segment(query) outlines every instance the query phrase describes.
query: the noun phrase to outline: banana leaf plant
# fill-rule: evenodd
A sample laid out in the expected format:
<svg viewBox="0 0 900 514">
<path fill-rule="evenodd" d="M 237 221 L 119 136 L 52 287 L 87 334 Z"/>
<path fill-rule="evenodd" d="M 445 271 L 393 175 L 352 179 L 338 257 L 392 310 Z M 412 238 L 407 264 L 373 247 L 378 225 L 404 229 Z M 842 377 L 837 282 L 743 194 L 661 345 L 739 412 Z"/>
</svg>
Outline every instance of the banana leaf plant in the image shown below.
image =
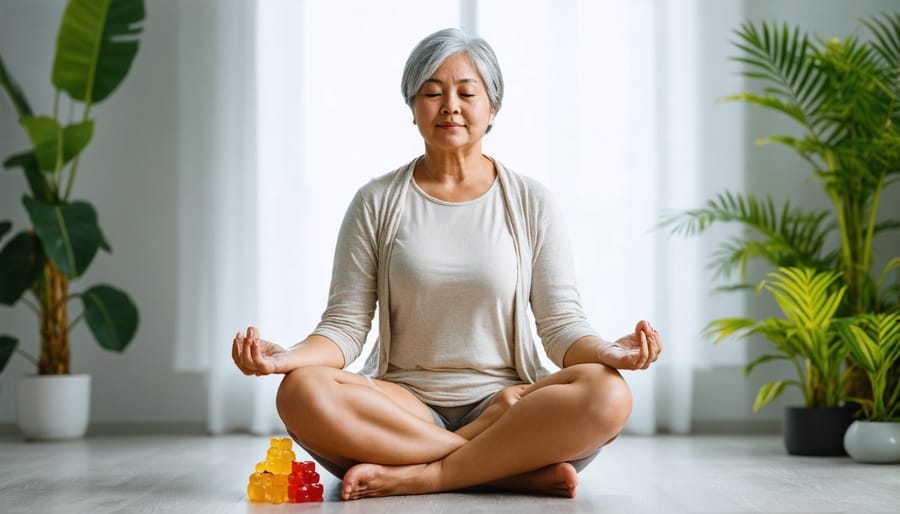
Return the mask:
<svg viewBox="0 0 900 514">
<path fill-rule="evenodd" d="M 879 216 L 879 207 L 891 198 L 883 193 L 900 178 L 900 13 L 888 13 L 861 22 L 865 29 L 843 39 L 814 37 L 799 28 L 767 22 L 742 24 L 734 44 L 740 52 L 734 59 L 744 65 L 743 75 L 762 89 L 727 97 L 725 101 L 740 101 L 787 116 L 799 130 L 797 135 L 772 135 L 756 141 L 762 145 L 774 143 L 788 147 L 806 161 L 832 208 L 814 211 L 791 204 L 790 200 L 776 202 L 770 194 L 721 193 L 702 207 L 669 216 L 661 222 L 675 234 L 689 236 L 701 233 L 714 224 L 738 224 L 745 232 L 721 244 L 714 254 L 712 264 L 717 276 L 729 279 L 738 276 L 737 282 L 720 288 L 726 290 L 750 289 L 757 280 L 747 277 L 748 262 L 760 260 L 772 268 L 799 267 L 839 274 L 838 282 L 846 288 L 836 315 L 843 316 L 900 311 L 900 256 L 888 254 L 880 271 L 873 266 L 880 237 L 886 250 L 896 252 L 883 236 L 900 228 L 900 220 Z M 851 369 L 850 393 L 861 398 L 868 395 L 869 384 L 860 369 Z M 780 340 L 788 336 L 769 325 L 765 335 Z M 895 365 L 893 382 L 900 373 L 900 365 Z"/>
<path fill-rule="evenodd" d="M 840 274 L 836 272 L 818 272 L 809 268 L 780 268 L 757 286 L 757 291 L 766 291 L 772 294 L 784 316 L 757 320 L 746 318 L 728 318 L 715 320 L 706 326 L 705 333 L 717 343 L 729 338 L 745 338 L 756 334 L 764 336 L 772 343 L 773 350 L 756 359 L 744 368 L 745 375 L 750 373 L 759 365 L 770 361 L 788 360 L 797 371 L 797 380 L 776 380 L 762 386 L 757 395 L 753 407 L 754 413 L 781 395 L 788 386 L 800 387 L 807 407 L 838 407 L 844 399 L 847 382 L 847 371 L 844 364 L 848 351 L 839 334 L 835 315 L 847 289 L 847 285 L 838 285 Z"/>
<path fill-rule="evenodd" d="M 5 238 L 13 230 L 11 221 L 0 221 L 0 242 L 6 241 L 0 252 L 0 303 L 11 306 L 23 301 L 39 316 L 40 354 L 36 357 L 19 348 L 18 339 L 8 334 L 0 334 L 0 372 L 15 351 L 34 363 L 39 374 L 66 374 L 70 372 L 69 331 L 83 319 L 101 348 L 122 352 L 135 336 L 139 314 L 134 303 L 125 292 L 108 284 L 96 284 L 76 294 L 69 291 L 70 282 L 84 274 L 99 250 L 112 251 L 100 228 L 95 208 L 88 201 L 71 199 L 72 187 L 78 171 L 80 158 L 93 136 L 95 120 L 91 117 L 91 107 L 105 99 L 125 80 L 137 52 L 145 13 L 143 0 L 71 0 L 66 5 L 57 38 L 51 81 L 55 90 L 52 115 L 38 115 L 33 112 L 23 90 L 13 78 L 0 55 L 0 81 L 32 146 L 6 159 L 3 164 L 6 169 L 21 169 L 30 188 L 21 201 L 32 226 Z M 60 120 L 60 101 L 64 92 L 70 104 L 81 104 L 81 120 Z M 81 312 L 70 323 L 67 306 L 74 300 L 81 301 Z"/>
</svg>

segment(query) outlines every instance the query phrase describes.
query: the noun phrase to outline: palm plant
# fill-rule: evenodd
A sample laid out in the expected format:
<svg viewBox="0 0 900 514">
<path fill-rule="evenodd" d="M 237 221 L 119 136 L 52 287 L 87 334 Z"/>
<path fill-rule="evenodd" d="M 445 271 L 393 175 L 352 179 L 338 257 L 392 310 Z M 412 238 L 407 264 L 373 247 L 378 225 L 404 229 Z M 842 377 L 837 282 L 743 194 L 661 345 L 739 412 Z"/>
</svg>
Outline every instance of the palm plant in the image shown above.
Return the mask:
<svg viewBox="0 0 900 514">
<path fill-rule="evenodd" d="M 777 380 L 760 387 L 752 410 L 757 411 L 781 395 L 788 385 L 801 388 L 807 407 L 835 407 L 843 400 L 847 379 L 847 372 L 842 365 L 848 353 L 834 326 L 835 315 L 847 289 L 846 285 L 838 286 L 839 272 L 817 272 L 809 268 L 790 267 L 769 273 L 768 278 L 759 284 L 758 291 L 764 290 L 772 294 L 784 314 L 784 318 L 769 318 L 758 320 L 746 318 L 728 318 L 715 320 L 706 327 L 705 332 L 717 343 L 729 337 L 745 338 L 755 334 L 763 335 L 773 344 L 778 353 L 766 353 L 746 366 L 744 371 L 747 375 L 760 364 L 777 360 L 789 360 L 796 370 L 799 380 Z"/>
<path fill-rule="evenodd" d="M 750 288 L 753 281 L 746 278 L 749 261 L 760 260 L 774 267 L 801 267 L 825 273 L 836 272 L 845 291 L 836 312 L 838 317 L 900 310 L 900 257 L 892 256 L 880 272 L 873 270 L 875 242 L 879 235 L 900 228 L 900 219 L 880 220 L 878 214 L 885 190 L 900 177 L 900 13 L 879 15 L 862 22 L 871 39 L 864 42 L 855 34 L 844 39 L 812 37 L 800 29 L 772 23 L 746 23 L 736 32 L 738 39 L 734 44 L 742 52 L 735 60 L 745 64 L 743 75 L 764 85 L 761 92 L 747 92 L 724 99 L 745 102 L 783 114 L 798 125 L 801 135 L 774 135 L 759 139 L 758 144 L 778 143 L 792 149 L 811 166 L 833 208 L 829 210 L 806 210 L 785 201 L 779 206 L 769 195 L 722 193 L 701 208 L 673 215 L 662 222 L 678 235 L 695 235 L 718 223 L 737 223 L 747 232 L 722 244 L 712 259 L 717 274 L 727 278 L 739 274 L 739 281 L 723 289 Z M 771 323 L 766 330 L 756 329 L 777 345 L 783 337 Z M 852 389 L 865 389 L 866 384 L 854 377 Z M 838 248 L 828 247 L 828 241 L 840 241 Z M 712 330 L 722 328 L 719 321 L 711 323 Z M 807 404 L 820 402 L 814 397 L 807 397 Z"/>
<path fill-rule="evenodd" d="M 890 375 L 895 366 L 900 360 L 900 313 L 862 314 L 848 321 L 836 325 L 849 351 L 851 361 L 866 373 L 871 385 L 872 393 L 871 397 L 851 397 L 850 399 L 860 404 L 864 419 L 871 421 L 889 421 L 896 418 L 900 413 L 900 381 L 894 379 L 891 385 Z"/>
</svg>

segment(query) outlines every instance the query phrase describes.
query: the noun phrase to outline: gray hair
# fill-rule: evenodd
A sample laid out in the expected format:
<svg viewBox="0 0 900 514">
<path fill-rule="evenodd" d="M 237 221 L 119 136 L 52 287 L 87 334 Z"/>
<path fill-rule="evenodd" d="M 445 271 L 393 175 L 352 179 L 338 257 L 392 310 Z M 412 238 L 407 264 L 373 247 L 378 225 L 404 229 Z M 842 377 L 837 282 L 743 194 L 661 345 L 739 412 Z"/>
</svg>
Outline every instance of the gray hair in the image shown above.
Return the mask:
<svg viewBox="0 0 900 514">
<path fill-rule="evenodd" d="M 434 33 L 424 38 L 412 51 L 404 67 L 401 84 L 401 90 L 406 104 L 412 109 L 415 96 L 426 80 L 432 76 L 448 57 L 464 52 L 470 59 L 481 75 L 494 114 L 499 111 L 502 101 L 504 87 L 502 74 L 494 51 L 484 39 L 470 35 L 457 28 L 447 28 Z"/>
</svg>

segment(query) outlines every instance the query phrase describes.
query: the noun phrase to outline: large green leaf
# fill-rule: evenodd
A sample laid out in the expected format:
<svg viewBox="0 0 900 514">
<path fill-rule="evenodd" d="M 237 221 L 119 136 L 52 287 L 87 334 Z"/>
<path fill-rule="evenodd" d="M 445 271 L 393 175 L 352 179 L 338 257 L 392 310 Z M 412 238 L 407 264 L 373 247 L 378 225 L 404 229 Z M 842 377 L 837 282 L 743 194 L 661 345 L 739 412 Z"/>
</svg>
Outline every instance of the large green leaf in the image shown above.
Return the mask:
<svg viewBox="0 0 900 514">
<path fill-rule="evenodd" d="M 54 86 L 65 91 L 75 100 L 97 103 L 105 99 L 125 79 L 138 49 L 138 39 L 143 27 L 136 25 L 144 19 L 145 12 L 143 0 L 71 0 L 66 9 L 61 23 L 52 73 L 52 81 Z"/>
<path fill-rule="evenodd" d="M 22 117 L 21 122 L 25 127 L 34 147 L 39 167 L 45 171 L 56 171 L 59 156 L 61 152 L 62 161 L 60 165 L 64 165 L 81 152 L 91 139 L 93 132 L 93 121 L 89 120 L 63 127 L 53 119 L 49 117 Z"/>
<path fill-rule="evenodd" d="M 23 231 L 18 234 L 9 241 L 0 252 L 0 304 L 13 306 L 41 275 L 43 267 L 43 258 L 39 243 L 33 234 Z"/>
<path fill-rule="evenodd" d="M 74 278 L 82 274 L 89 265 L 99 248 L 111 251 L 97 223 L 96 211 L 89 203 L 80 201 L 69 204 L 54 205 L 25 196 L 23 202 L 46 253 L 54 263 L 67 277 Z"/>
<path fill-rule="evenodd" d="M 25 175 L 33 195 L 38 198 L 48 201 L 51 199 L 51 195 L 48 183 L 41 171 L 35 154 L 33 150 L 14 155 L 3 162 L 3 166 L 8 169 L 16 167 L 21 167 Z"/>
<path fill-rule="evenodd" d="M 7 364 L 18 343 L 17 339 L 6 335 L 0 335 L 0 372 L 2 372 Z"/>
<path fill-rule="evenodd" d="M 80 295 L 83 302 L 85 318 L 90 329 L 100 345 L 106 349 L 121 352 L 131 341 L 135 335 L 138 323 L 138 312 L 136 307 L 129 297 L 122 291 L 107 285 L 96 285 Z"/>
<path fill-rule="evenodd" d="M 0 83 L 6 91 L 20 117 L 32 115 L 32 111 L 26 99 L 19 86 L 9 74 L 3 62 L 2 56 L 0 56 Z"/>
</svg>

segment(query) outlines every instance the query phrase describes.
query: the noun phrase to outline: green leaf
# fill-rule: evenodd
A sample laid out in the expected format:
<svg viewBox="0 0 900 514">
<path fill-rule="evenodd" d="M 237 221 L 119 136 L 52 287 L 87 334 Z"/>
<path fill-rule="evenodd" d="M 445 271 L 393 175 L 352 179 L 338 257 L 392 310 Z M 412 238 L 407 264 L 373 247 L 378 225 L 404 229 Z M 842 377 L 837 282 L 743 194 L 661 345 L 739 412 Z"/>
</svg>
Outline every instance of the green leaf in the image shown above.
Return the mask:
<svg viewBox="0 0 900 514">
<path fill-rule="evenodd" d="M 0 83 L 6 91 L 12 102 L 19 116 L 20 117 L 32 115 L 32 111 L 21 89 L 8 72 L 3 61 L 2 56 L 0 56 Z"/>
<path fill-rule="evenodd" d="M 0 222 L 0 240 L 2 240 L 5 235 L 10 231 L 12 227 L 12 223 L 8 221 L 2 221 L 4 222 Z"/>
<path fill-rule="evenodd" d="M 52 73 L 52 81 L 54 86 L 67 92 L 73 99 L 88 103 L 99 103 L 114 91 L 127 75 L 138 49 L 138 40 L 143 27 L 135 26 L 144 19 L 145 13 L 143 0 L 71 0 L 67 6 L 60 27 Z"/>
<path fill-rule="evenodd" d="M 763 408 L 766 405 L 779 397 L 783 392 L 786 386 L 790 384 L 796 384 L 796 382 L 782 380 L 778 380 L 766 384 L 760 388 L 756 397 L 753 407 L 753 411 L 757 412 Z"/>
<path fill-rule="evenodd" d="M 129 297 L 122 291 L 108 285 L 96 285 L 80 295 L 84 306 L 85 319 L 94 336 L 100 345 L 108 350 L 121 352 L 131 341 L 135 335 L 138 324 L 138 312 L 136 307 Z"/>
<path fill-rule="evenodd" d="M 759 357 L 760 358 L 755 359 L 744 368 L 743 372 L 745 377 L 751 374 L 753 370 L 757 366 L 766 362 L 777 360 L 790 360 L 786 355 L 776 354 L 767 354 Z"/>
<path fill-rule="evenodd" d="M 62 127 L 54 120 L 48 117 L 32 117 L 20 119 L 25 127 L 33 144 L 39 167 L 45 171 L 55 171 L 58 163 L 58 157 L 62 152 L 62 161 L 60 165 L 64 165 L 81 152 L 91 139 L 93 132 L 93 121 L 90 120 Z M 60 149 L 60 138 L 62 138 L 62 145 Z"/>
<path fill-rule="evenodd" d="M 57 121 L 52 118 L 45 116 L 40 116 L 36 117 L 24 117 L 19 120 L 25 128 L 32 143 L 34 150 L 40 169 L 45 171 L 52 172 L 56 170 L 58 158 L 60 153 L 59 142 L 62 132 L 62 128 Z"/>
<path fill-rule="evenodd" d="M 4 370 L 14 351 L 18 343 L 18 339 L 5 335 L 0 335 L 0 373 Z"/>
<path fill-rule="evenodd" d="M 25 152 L 11 156 L 2 165 L 8 169 L 15 167 L 21 167 L 34 197 L 47 201 L 51 201 L 51 193 L 46 179 L 41 170 L 33 149 Z"/>
<path fill-rule="evenodd" d="M 13 306 L 41 275 L 43 267 L 43 258 L 39 243 L 32 233 L 22 231 L 9 241 L 0 252 L 0 304 Z"/>
<path fill-rule="evenodd" d="M 69 278 L 75 278 L 83 273 L 94 257 L 99 247 L 110 252 L 110 248 L 98 226 L 96 212 L 90 204 L 82 201 L 59 205 L 53 205 L 25 196 L 23 202 L 46 253 L 58 268 Z"/>
</svg>

